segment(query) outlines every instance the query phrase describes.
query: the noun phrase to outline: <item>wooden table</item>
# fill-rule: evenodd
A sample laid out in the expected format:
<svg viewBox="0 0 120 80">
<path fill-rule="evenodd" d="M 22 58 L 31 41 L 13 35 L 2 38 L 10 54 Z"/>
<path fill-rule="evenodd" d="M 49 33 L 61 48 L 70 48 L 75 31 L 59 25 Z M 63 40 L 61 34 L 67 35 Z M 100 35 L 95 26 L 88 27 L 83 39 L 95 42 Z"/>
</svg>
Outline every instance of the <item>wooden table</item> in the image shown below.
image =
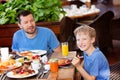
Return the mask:
<svg viewBox="0 0 120 80">
<path fill-rule="evenodd" d="M 75 67 L 71 66 L 73 67 L 67 68 L 60 68 L 58 72 L 56 73 L 50 73 L 49 77 L 48 75 L 48 80 L 74 80 L 74 72 L 75 74 L 74 70 L 75 72 Z M 60 54 L 55 53 L 50 57 L 53 58 L 62 58 L 64 57 Z M 76 53 L 75 51 L 71 51 L 73 52 L 69 52 L 69 54 L 68 58 L 73 58 L 74 55 L 75 57 Z"/>
<path fill-rule="evenodd" d="M 80 18 L 86 18 L 95 16 L 99 14 L 101 12 L 94 12 L 90 13 L 82 15 L 71 16 L 67 16 L 73 19 Z"/>
<path fill-rule="evenodd" d="M 75 71 L 75 67 L 71 65 L 69 67 L 65 68 L 59 68 L 59 71 L 54 73 L 50 72 L 50 73 L 47 79 L 36 79 L 36 76 L 30 77 L 31 78 L 19 79 L 13 79 L 6 77 L 6 79 L 4 80 L 74 80 Z M 62 58 L 64 57 L 60 54 L 62 53 L 53 53 L 51 57 L 52 58 Z M 70 52 L 69 53 L 68 59 L 69 58 L 74 58 L 72 57 L 76 56 L 76 51 L 72 51 Z"/>
</svg>

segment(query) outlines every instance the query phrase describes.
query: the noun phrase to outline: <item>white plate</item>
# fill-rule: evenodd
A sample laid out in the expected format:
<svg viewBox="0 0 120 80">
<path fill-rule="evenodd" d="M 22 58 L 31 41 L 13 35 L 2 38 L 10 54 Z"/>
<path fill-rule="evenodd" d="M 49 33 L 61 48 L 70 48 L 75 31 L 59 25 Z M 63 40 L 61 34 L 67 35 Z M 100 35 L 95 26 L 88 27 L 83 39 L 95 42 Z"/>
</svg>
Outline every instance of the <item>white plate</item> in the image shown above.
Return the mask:
<svg viewBox="0 0 120 80">
<path fill-rule="evenodd" d="M 7 73 L 7 77 L 12 78 L 25 78 L 33 76 L 37 74 L 38 74 L 38 70 L 35 70 L 35 73 L 34 73 L 27 75 L 23 76 L 22 74 L 22 76 L 18 75 L 13 75 L 13 72 L 12 71 Z"/>
<path fill-rule="evenodd" d="M 45 50 L 29 50 L 34 53 L 32 54 L 35 55 L 42 55 L 47 53 L 47 51 Z"/>
</svg>

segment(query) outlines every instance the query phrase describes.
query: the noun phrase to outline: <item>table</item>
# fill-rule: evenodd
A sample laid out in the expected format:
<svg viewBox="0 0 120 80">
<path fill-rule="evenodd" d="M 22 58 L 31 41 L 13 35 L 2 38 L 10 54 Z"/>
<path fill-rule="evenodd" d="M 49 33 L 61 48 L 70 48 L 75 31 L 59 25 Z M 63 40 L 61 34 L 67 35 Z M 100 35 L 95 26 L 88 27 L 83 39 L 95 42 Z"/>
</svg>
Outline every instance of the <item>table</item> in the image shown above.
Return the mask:
<svg viewBox="0 0 120 80">
<path fill-rule="evenodd" d="M 66 13 L 65 17 L 66 16 L 74 20 L 75 22 L 75 23 L 79 24 L 83 23 L 81 24 L 88 24 L 92 22 L 93 22 L 94 18 L 95 18 L 99 15 L 100 11 L 100 9 L 95 6 L 97 5 L 91 5 L 91 8 L 89 9 L 85 6 L 87 5 L 83 5 L 78 8 L 77 5 L 69 5 L 71 6 L 66 6 L 62 8 L 64 9 Z"/>
<path fill-rule="evenodd" d="M 58 72 L 59 73 L 50 73 L 49 77 L 48 75 L 48 80 L 74 80 L 74 72 L 75 74 L 74 70 L 75 72 L 75 67 L 71 66 L 73 67 L 67 68 L 60 68 Z M 61 54 L 54 53 L 51 57 L 52 58 L 63 58 Z M 69 54 L 68 58 L 73 58 L 73 56 L 76 56 L 76 51 L 71 51 L 73 52 L 69 52 Z"/>
<path fill-rule="evenodd" d="M 94 13 L 90 13 L 83 15 L 72 16 L 68 16 L 73 19 L 79 18 L 83 18 L 90 17 L 92 16 L 92 17 L 97 15 L 101 12 L 92 12 Z"/>
<path fill-rule="evenodd" d="M 36 79 L 37 75 L 29 78 L 21 79 L 24 80 L 74 80 L 75 71 L 74 73 L 75 69 L 75 67 L 71 65 L 70 67 L 64 68 L 59 68 L 59 71 L 54 73 L 50 72 L 50 74 L 49 74 L 47 79 Z M 62 53 L 53 53 L 51 57 L 52 58 L 62 58 L 64 57 L 60 54 Z M 69 54 L 68 58 L 74 58 L 72 57 L 76 56 L 76 51 L 70 51 Z M 5 80 L 22 80 L 20 79 L 13 79 L 6 77 Z"/>
<path fill-rule="evenodd" d="M 68 6 L 64 6 L 63 8 L 66 13 L 66 15 L 64 15 L 74 19 L 75 18 L 81 18 L 90 16 L 99 14 L 100 12 L 100 10 L 95 6 L 97 5 L 91 5 L 91 8 L 90 9 L 85 6 L 87 5 L 83 5 L 78 8 L 77 5 L 72 5 Z"/>
</svg>

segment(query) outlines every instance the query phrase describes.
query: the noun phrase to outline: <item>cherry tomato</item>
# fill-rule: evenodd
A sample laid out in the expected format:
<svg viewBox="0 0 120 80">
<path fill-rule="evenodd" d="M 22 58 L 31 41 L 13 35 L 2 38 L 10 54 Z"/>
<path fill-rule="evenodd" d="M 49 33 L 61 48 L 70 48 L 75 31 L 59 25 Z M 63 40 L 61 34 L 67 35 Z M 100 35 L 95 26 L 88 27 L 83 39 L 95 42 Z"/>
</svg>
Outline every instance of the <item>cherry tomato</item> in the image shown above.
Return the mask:
<svg viewBox="0 0 120 80">
<path fill-rule="evenodd" d="M 32 59 L 35 59 L 35 56 L 32 56 Z"/>
<path fill-rule="evenodd" d="M 36 55 L 31 58 L 33 59 L 39 59 L 39 55 Z"/>
<path fill-rule="evenodd" d="M 25 72 L 22 70 L 18 73 L 23 74 Z"/>
<path fill-rule="evenodd" d="M 35 58 L 38 59 L 39 57 L 39 55 L 35 55 Z"/>
</svg>

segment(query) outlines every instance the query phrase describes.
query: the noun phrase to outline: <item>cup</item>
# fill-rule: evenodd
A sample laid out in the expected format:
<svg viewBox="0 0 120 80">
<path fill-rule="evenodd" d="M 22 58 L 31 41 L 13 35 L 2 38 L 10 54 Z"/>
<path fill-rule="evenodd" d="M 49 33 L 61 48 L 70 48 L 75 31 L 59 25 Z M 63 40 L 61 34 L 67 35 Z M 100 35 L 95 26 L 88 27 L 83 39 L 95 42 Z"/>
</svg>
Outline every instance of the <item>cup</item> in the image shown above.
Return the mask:
<svg viewBox="0 0 120 80">
<path fill-rule="evenodd" d="M 2 47 L 4 48 L 0 48 L 1 56 L 1 61 L 4 62 L 8 61 L 9 59 L 9 48 L 7 47 Z"/>
<path fill-rule="evenodd" d="M 45 55 L 41 57 L 40 58 L 42 62 L 43 63 L 45 63 L 43 64 L 47 63 L 48 60 L 47 55 Z"/>
<path fill-rule="evenodd" d="M 68 56 L 68 50 L 69 52 L 68 47 L 68 42 L 62 42 L 62 56 Z"/>
<path fill-rule="evenodd" d="M 40 62 L 38 61 L 33 61 L 31 64 L 32 69 L 35 70 L 39 70 L 41 66 Z"/>
<path fill-rule="evenodd" d="M 45 71 L 46 70 L 50 70 L 50 66 L 51 65 L 47 64 L 45 65 L 44 66 Z"/>
<path fill-rule="evenodd" d="M 50 64 L 50 71 L 53 72 L 58 72 L 58 60 L 53 59 L 55 60 L 51 60 L 49 64 Z"/>
</svg>

